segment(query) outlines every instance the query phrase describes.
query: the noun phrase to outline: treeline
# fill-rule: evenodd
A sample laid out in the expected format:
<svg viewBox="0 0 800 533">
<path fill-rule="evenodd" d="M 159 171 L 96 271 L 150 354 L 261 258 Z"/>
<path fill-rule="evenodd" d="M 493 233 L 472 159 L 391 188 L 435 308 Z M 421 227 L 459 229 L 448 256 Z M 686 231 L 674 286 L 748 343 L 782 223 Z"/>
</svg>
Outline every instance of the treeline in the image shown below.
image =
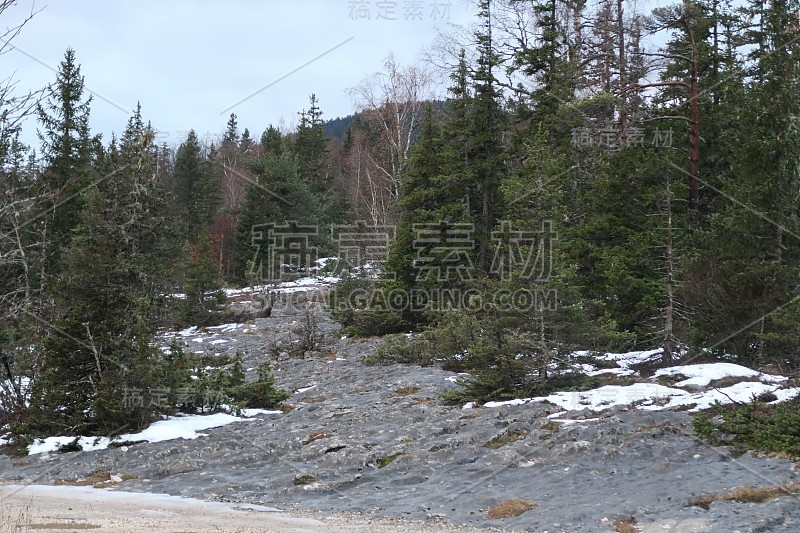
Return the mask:
<svg viewBox="0 0 800 533">
<path fill-rule="evenodd" d="M 582 2 L 480 0 L 478 30 L 455 52 L 447 102 L 436 100 L 430 71 L 422 65 L 402 66 L 393 58 L 351 90 L 357 113 L 341 137 L 326 138 L 319 101 L 313 96 L 290 133 L 268 125 L 258 139 L 232 115 L 218 141 L 206 145 L 192 131 L 178 148 L 154 144 L 156 133 L 137 108 L 120 137 L 103 140 L 89 129 L 90 103 L 74 52 L 68 50 L 55 82 L 33 108 L 6 95 L 0 121 L 0 306 L 0 366 L 4 417 L 18 435 L 109 433 L 144 426 L 164 409 L 160 404 L 127 402 L 119 391 L 190 385 L 188 357 L 176 347 L 165 355 L 152 344 L 158 329 L 221 320 L 222 285 L 263 283 L 264 225 L 293 223 L 311 230 L 309 243 L 323 255 L 338 254 L 332 226 L 361 222 L 362 239 L 384 231 L 393 238 L 381 271 L 341 282 L 330 303 L 334 312 L 354 333 L 367 335 L 416 330 L 421 334 L 388 342 L 378 358 L 443 364 L 472 373 L 463 396 L 480 400 L 534 395 L 559 383 L 552 371 L 575 351 L 663 347 L 663 359 L 731 356 L 746 365 L 775 364 L 788 371 L 797 367 L 800 336 L 798 193 L 800 189 L 800 110 L 797 1 L 755 2 L 738 10 L 715 2 L 685 2 L 644 15 L 619 0 L 589 6 Z M 229 370 L 214 378 L 232 397 L 254 399 L 253 391 L 243 391 L 241 370 L 233 360 Z M 29 110 L 37 114 L 41 145 L 34 149 L 19 142 L 20 118 Z M 668 35 L 667 44 L 652 52 L 644 45 L 649 35 Z M 258 390 L 274 401 L 269 373 L 264 369 Z"/>
<path fill-rule="evenodd" d="M 120 137 L 105 141 L 89 131 L 91 104 L 74 50 L 67 50 L 54 82 L 28 111 L 36 116 L 40 143 L 36 150 L 20 142 L 21 115 L 3 114 L 0 147 L 3 198 L 0 206 L 1 256 L 0 387 L 1 424 L 10 423 L 18 445 L 35 436 L 54 434 L 104 434 L 132 431 L 146 425 L 160 413 L 209 407 L 199 384 L 215 387 L 214 405 L 273 404 L 285 397 L 275 389 L 267 368 L 260 369 L 258 382 L 246 386 L 240 360 L 226 362 L 226 369 L 204 376 L 204 365 L 175 345 L 164 354 L 153 342 L 157 331 L 177 326 L 204 325 L 238 318 L 223 313 L 224 283 L 264 282 L 247 277 L 254 270 L 253 226 L 292 220 L 325 228 L 346 216 L 346 197 L 334 185 L 319 107 L 313 94 L 309 109 L 301 112 L 297 131 L 285 133 L 269 125 L 260 139 L 253 139 L 247 129 L 240 133 L 234 114 L 218 142 L 205 145 L 192 130 L 178 148 L 155 145 L 156 132 L 137 106 Z M 151 391 L 169 391 L 169 398 L 154 398 Z M 314 245 L 325 246 L 325 230 Z"/>
<path fill-rule="evenodd" d="M 394 216 L 398 175 L 402 169 L 396 153 L 383 150 L 381 141 L 392 137 L 380 115 L 363 111 L 354 117 L 343 138 L 326 138 L 320 105 L 313 93 L 293 132 L 269 125 L 257 139 L 246 128 L 241 132 L 234 113 L 216 141 L 203 141 L 191 130 L 179 146 L 156 145 L 157 132 L 137 106 L 121 134 L 106 141 L 90 131 L 91 102 L 74 50 L 67 51 L 52 85 L 37 94 L 15 97 L 5 90 L 5 109 L 0 118 L 0 178 L 3 192 L 0 219 L 0 428 L 9 423 L 17 444 L 49 434 L 105 434 L 144 427 L 160 413 L 208 408 L 205 387 L 216 387 L 215 405 L 270 405 L 282 398 L 266 368 L 260 369 L 257 383 L 245 385 L 240 361 L 223 361 L 225 370 L 208 372 L 202 362 L 176 345 L 163 354 L 154 343 L 156 332 L 180 326 L 201 326 L 239 318 L 223 311 L 223 286 L 271 283 L 287 272 L 262 270 L 274 266 L 298 276 L 318 257 L 335 254 L 331 227 L 352 221 Z M 291 266 L 271 263 L 268 225 L 302 229 L 310 240 Z M 22 125 L 29 116 L 36 119 L 39 146 L 27 146 L 20 141 Z M 396 104 L 391 112 L 401 115 L 422 105 Z M 413 141 L 413 133 L 400 146 L 404 158 Z M 414 133 L 416 125 L 408 119 L 401 126 Z M 168 398 L 159 398 L 155 391 L 170 391 Z"/>
<path fill-rule="evenodd" d="M 601 2 L 596 10 L 583 3 L 550 0 L 526 2 L 479 1 L 481 25 L 452 72 L 447 112 L 441 120 L 428 113 L 400 181 L 396 239 L 389 255 L 384 282 L 351 280 L 337 291 L 338 316 L 355 332 L 370 334 L 421 328 L 423 335 L 392 341 L 377 357 L 394 361 L 443 362 L 451 368 L 472 372 L 462 399 L 492 399 L 537 395 L 561 377 L 547 375 L 576 350 L 626 350 L 664 347 L 661 363 L 727 356 L 747 365 L 773 364 L 787 371 L 797 371 L 800 339 L 798 196 L 800 192 L 800 135 L 796 126 L 800 111 L 797 2 L 783 1 L 733 8 L 717 2 L 685 2 L 640 15 L 622 1 Z M 647 51 L 644 38 L 656 34 L 669 37 L 663 48 Z M 347 296 L 362 293 L 371 288 L 372 299 L 354 306 Z M 428 305 L 436 295 L 448 305 Z"/>
</svg>

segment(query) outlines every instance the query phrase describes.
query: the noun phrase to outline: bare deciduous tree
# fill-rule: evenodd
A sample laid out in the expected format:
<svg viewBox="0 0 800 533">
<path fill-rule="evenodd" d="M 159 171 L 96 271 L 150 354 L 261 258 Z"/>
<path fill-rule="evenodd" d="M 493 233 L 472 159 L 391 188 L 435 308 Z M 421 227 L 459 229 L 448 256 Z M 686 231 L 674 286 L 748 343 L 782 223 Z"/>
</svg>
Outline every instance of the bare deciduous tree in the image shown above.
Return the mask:
<svg viewBox="0 0 800 533">
<path fill-rule="evenodd" d="M 406 168 L 414 138 L 422 116 L 424 104 L 433 97 L 431 74 L 420 64 L 401 66 L 391 54 L 384 62 L 384 70 L 366 78 L 349 90 L 361 118 L 359 124 L 362 131 L 354 134 L 349 172 L 351 193 L 359 208 L 366 211 L 375 224 L 384 224 L 393 221 L 393 208 L 397 201 L 401 176 Z"/>
<path fill-rule="evenodd" d="M 34 111 L 41 92 L 15 93 L 16 80 L 10 76 L 0 81 L 0 424 L 5 423 L 12 414 L 25 407 L 24 379 L 19 371 L 23 359 L 25 364 L 32 364 L 31 339 L 27 334 L 36 329 L 37 306 L 40 300 L 35 280 L 36 272 L 41 273 L 43 266 L 39 262 L 43 256 L 39 247 L 46 230 L 45 219 L 36 220 L 35 207 L 42 199 L 43 194 L 35 189 L 35 164 L 26 165 L 25 156 L 27 148 L 18 141 L 21 124 Z M 14 49 L 12 41 L 37 12 L 34 5 L 18 24 L 6 28 L 0 36 L 0 56 Z M 16 3 L 12 0 L 0 0 L 0 16 Z"/>
</svg>

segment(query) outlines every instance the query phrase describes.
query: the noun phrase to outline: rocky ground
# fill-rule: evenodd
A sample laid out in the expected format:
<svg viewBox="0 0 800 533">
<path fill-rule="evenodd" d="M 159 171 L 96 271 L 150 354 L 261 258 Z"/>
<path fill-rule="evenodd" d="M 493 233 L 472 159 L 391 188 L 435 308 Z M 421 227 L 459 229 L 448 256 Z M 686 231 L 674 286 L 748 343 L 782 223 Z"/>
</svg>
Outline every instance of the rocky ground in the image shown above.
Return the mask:
<svg viewBox="0 0 800 533">
<path fill-rule="evenodd" d="M 560 415 L 557 422 L 547 416 L 563 410 L 549 402 L 466 410 L 443 403 L 439 394 L 453 387 L 455 374 L 438 369 L 408 366 L 366 367 L 358 360 L 375 348 L 375 340 L 342 339 L 337 326 L 317 307 L 312 314 L 277 306 L 272 316 L 234 327 L 185 332 L 177 338 L 191 350 L 230 354 L 240 349 L 250 370 L 266 357 L 273 361 L 277 384 L 293 392 L 287 403 L 293 410 L 204 431 L 205 437 L 87 452 L 42 454 L 20 458 L 0 456 L 0 482 L 19 485 L 51 484 L 59 480 L 79 480 L 105 469 L 124 481 L 106 484 L 108 490 L 161 493 L 191 497 L 209 501 L 259 505 L 289 511 L 357 512 L 369 516 L 423 521 L 431 528 L 462 524 L 518 531 L 614 531 L 625 523 L 635 523 L 639 531 L 800 531 L 800 507 L 797 497 L 787 495 L 762 503 L 714 502 L 708 510 L 688 503 L 699 496 L 722 493 L 740 486 L 766 487 L 798 482 L 800 474 L 795 463 L 778 458 L 732 457 L 727 449 L 710 447 L 698 441 L 691 428 L 691 415 L 684 412 L 641 411 L 625 405 L 598 412 L 574 411 Z M 490 519 L 487 510 L 514 497 L 533 502 L 534 508 L 516 517 Z M 320 347 L 303 358 L 289 356 L 289 346 L 301 344 L 310 323 Z"/>
</svg>

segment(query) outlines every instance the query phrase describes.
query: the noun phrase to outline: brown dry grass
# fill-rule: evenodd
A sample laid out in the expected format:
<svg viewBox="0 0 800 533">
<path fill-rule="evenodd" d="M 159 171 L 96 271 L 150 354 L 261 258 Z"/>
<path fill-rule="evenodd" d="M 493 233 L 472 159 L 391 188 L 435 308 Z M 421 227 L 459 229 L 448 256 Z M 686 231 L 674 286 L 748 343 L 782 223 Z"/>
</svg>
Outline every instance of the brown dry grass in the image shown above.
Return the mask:
<svg viewBox="0 0 800 533">
<path fill-rule="evenodd" d="M 421 390 L 419 387 L 415 386 L 408 386 L 406 387 L 401 387 L 395 390 L 394 392 L 399 395 L 404 396 L 416 393 L 420 391 Z"/>
<path fill-rule="evenodd" d="M 111 479 L 111 472 L 104 470 L 99 470 L 88 475 L 86 478 L 73 480 L 60 479 L 56 479 L 53 484 L 58 486 L 62 485 L 71 486 L 95 486 L 109 482 Z"/>
<path fill-rule="evenodd" d="M 631 517 L 619 520 L 616 520 L 613 524 L 614 528 L 617 533 L 637 533 L 640 531 L 635 527 L 636 521 L 635 517 Z"/>
<path fill-rule="evenodd" d="M 488 517 L 491 519 L 500 519 L 516 517 L 536 507 L 536 503 L 526 500 L 515 498 L 500 503 L 488 510 Z"/>
<path fill-rule="evenodd" d="M 522 430 L 511 430 L 500 436 L 494 438 L 485 444 L 484 447 L 495 449 L 501 448 L 507 444 L 521 440 L 528 436 L 529 432 Z"/>
<path fill-rule="evenodd" d="M 699 497 L 689 502 L 689 505 L 698 506 L 708 510 L 713 502 L 726 501 L 734 501 L 744 503 L 761 503 L 777 497 L 789 495 L 791 496 L 800 495 L 800 483 L 796 483 L 780 486 L 756 487 L 739 487 L 729 492 Z"/>
<path fill-rule="evenodd" d="M 305 446 L 317 440 L 328 438 L 334 435 L 330 433 L 316 431 L 318 432 L 311 432 L 308 437 L 302 442 Z"/>
<path fill-rule="evenodd" d="M 758 376 L 727 376 L 716 380 L 712 380 L 709 385 L 709 388 L 724 388 L 732 386 L 739 383 L 746 382 L 759 382 L 760 380 Z"/>
</svg>

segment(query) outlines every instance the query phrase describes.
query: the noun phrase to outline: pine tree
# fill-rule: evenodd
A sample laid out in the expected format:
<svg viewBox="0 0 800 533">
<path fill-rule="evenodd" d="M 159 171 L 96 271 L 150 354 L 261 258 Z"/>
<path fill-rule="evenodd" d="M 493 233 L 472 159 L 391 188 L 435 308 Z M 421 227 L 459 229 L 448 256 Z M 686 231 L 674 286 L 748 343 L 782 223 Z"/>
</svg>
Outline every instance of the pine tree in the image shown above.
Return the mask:
<svg viewBox="0 0 800 533">
<path fill-rule="evenodd" d="M 245 157 L 249 157 L 253 148 L 254 144 L 255 144 L 251 137 L 249 129 L 245 128 L 243 132 L 239 143 L 239 147 L 240 151 Z"/>
<path fill-rule="evenodd" d="M 214 252 L 212 240 L 208 232 L 202 232 L 190 246 L 189 256 L 187 260 L 186 277 L 184 288 L 186 295 L 186 308 L 184 312 L 184 319 L 186 323 L 196 326 L 210 325 L 213 313 L 218 312 L 225 299 L 219 268 L 214 258 Z"/>
<path fill-rule="evenodd" d="M 89 187 L 84 194 L 84 207 L 72 241 L 64 256 L 65 271 L 57 286 L 56 303 L 61 315 L 41 348 L 44 355 L 42 373 L 33 385 L 29 431 L 38 434 L 54 431 L 66 434 L 107 433 L 136 428 L 151 422 L 155 408 L 147 402 L 141 405 L 125 402 L 125 392 L 159 386 L 154 374 L 158 366 L 158 351 L 151 345 L 156 325 L 164 317 L 163 296 L 172 284 L 170 278 L 177 240 L 169 238 L 171 224 L 163 190 L 159 187 L 155 171 L 155 150 L 151 143 L 154 133 L 150 126 L 144 124 L 138 107 L 120 140 L 117 169 L 107 179 Z"/>
<path fill-rule="evenodd" d="M 262 149 L 265 154 L 276 156 L 282 155 L 284 151 L 284 139 L 280 131 L 272 125 L 269 125 L 267 129 L 263 132 L 260 140 Z"/>
<path fill-rule="evenodd" d="M 268 279 L 253 279 L 258 277 L 258 266 L 256 262 L 262 259 L 257 255 L 258 249 L 254 242 L 254 228 L 268 224 L 284 225 L 289 221 L 296 221 L 307 224 L 317 223 L 317 205 L 307 183 L 299 178 L 297 162 L 289 153 L 276 154 L 264 153 L 249 165 L 254 179 L 246 188 L 244 201 L 238 217 L 236 234 L 237 252 L 237 264 L 236 272 L 238 281 L 273 281 Z"/>
<path fill-rule="evenodd" d="M 231 113 L 227 124 L 227 128 L 222 140 L 223 145 L 227 143 L 234 146 L 238 146 L 240 139 L 238 130 L 238 126 L 237 117 L 235 113 Z"/>
<path fill-rule="evenodd" d="M 72 236 L 72 230 L 77 226 L 83 205 L 81 193 L 95 178 L 92 172 L 92 155 L 93 142 L 90 137 L 89 122 L 91 96 L 84 100 L 84 80 L 73 49 L 68 49 L 57 71 L 56 81 L 49 87 L 46 98 L 36 106 L 40 128 L 38 134 L 41 144 L 41 153 L 45 166 L 40 180 L 52 204 L 45 207 L 49 220 L 47 254 L 50 258 L 49 267 L 52 275 L 56 275 L 60 268 L 60 251 L 68 245 Z"/>
<path fill-rule="evenodd" d="M 327 169 L 327 144 L 325 139 L 321 112 L 316 95 L 312 94 L 310 98 L 310 108 L 299 113 L 300 120 L 293 147 L 298 163 L 298 177 L 307 184 L 312 191 L 318 194 L 326 193 L 330 184 Z"/>
<path fill-rule="evenodd" d="M 491 250 L 490 234 L 502 209 L 498 189 L 505 172 L 504 161 L 506 157 L 505 150 L 501 138 L 505 125 L 505 114 L 499 103 L 501 98 L 495 77 L 495 71 L 498 61 L 493 47 L 491 1 L 485 0 L 480 3 L 479 15 L 483 20 L 483 27 L 476 35 L 479 51 L 476 71 L 474 77 L 474 97 L 470 128 L 468 135 L 471 144 L 470 157 L 470 165 L 475 174 L 474 193 L 469 206 L 475 226 L 476 234 L 476 250 L 478 274 L 485 276 L 489 273 Z"/>
<path fill-rule="evenodd" d="M 735 354 L 747 363 L 779 361 L 783 364 L 797 364 L 796 355 L 798 308 L 794 301 L 800 289 L 800 250 L 798 216 L 800 177 L 797 161 L 800 156 L 800 135 L 796 126 L 800 111 L 800 63 L 795 52 L 800 33 L 797 23 L 798 2 L 779 0 L 766 7 L 754 1 L 748 9 L 760 23 L 748 33 L 753 69 L 750 74 L 753 81 L 741 103 L 741 125 L 730 140 L 737 148 L 728 175 L 722 180 L 721 197 L 716 203 L 718 212 L 704 237 L 705 263 L 708 276 L 699 280 L 698 287 L 706 285 L 698 312 L 707 343 Z"/>
<path fill-rule="evenodd" d="M 202 192 L 198 190 L 202 188 L 202 184 L 205 172 L 204 160 L 201 147 L 195 132 L 191 129 L 186 139 L 180 146 L 176 152 L 173 175 L 176 188 L 176 201 L 178 209 L 182 213 L 187 225 L 186 232 L 188 238 L 197 233 L 203 221 L 198 213 L 194 212 L 194 206 Z"/>
</svg>

